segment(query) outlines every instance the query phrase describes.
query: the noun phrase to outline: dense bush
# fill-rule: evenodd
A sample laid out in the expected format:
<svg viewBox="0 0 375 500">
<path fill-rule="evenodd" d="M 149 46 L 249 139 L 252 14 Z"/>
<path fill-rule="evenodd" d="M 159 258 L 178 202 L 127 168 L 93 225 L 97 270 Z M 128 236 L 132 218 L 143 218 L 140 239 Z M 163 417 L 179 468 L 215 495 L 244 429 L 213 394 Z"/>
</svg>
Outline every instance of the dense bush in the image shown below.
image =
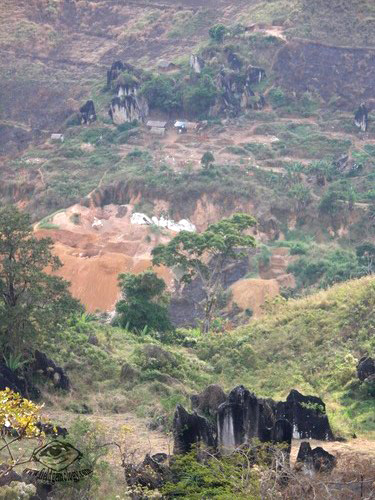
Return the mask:
<svg viewBox="0 0 375 500">
<path fill-rule="evenodd" d="M 163 75 L 154 75 L 140 87 L 140 95 L 144 95 L 147 99 L 151 108 L 157 108 L 166 112 L 170 112 L 181 108 L 182 102 L 181 92 L 177 87 L 176 82 L 170 77 Z"/>
</svg>

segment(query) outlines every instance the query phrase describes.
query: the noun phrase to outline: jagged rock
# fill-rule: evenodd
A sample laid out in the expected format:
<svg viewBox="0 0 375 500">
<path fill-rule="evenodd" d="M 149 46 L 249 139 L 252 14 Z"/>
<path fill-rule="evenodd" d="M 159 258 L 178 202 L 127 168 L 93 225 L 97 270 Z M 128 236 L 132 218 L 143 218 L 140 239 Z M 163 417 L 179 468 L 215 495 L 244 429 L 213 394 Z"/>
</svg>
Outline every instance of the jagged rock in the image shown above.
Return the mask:
<svg viewBox="0 0 375 500">
<path fill-rule="evenodd" d="M 296 439 L 306 439 L 333 440 L 333 436 L 326 413 L 325 404 L 320 398 L 313 396 L 305 396 L 301 394 L 296 390 L 292 390 L 288 396 L 286 402 L 277 403 L 276 408 L 276 414 L 277 418 L 283 418 L 289 421 L 293 427 L 293 437 Z"/>
<path fill-rule="evenodd" d="M 200 394 L 191 396 L 192 409 L 197 411 L 200 414 L 212 416 L 215 416 L 220 405 L 226 401 L 226 395 L 222 388 L 218 385 L 214 384 L 209 386 L 202 392 Z"/>
<path fill-rule="evenodd" d="M 148 104 L 146 99 L 142 97 L 138 97 L 136 93 L 136 87 L 131 88 L 129 87 L 123 89 L 124 93 L 120 97 L 116 97 L 112 99 L 108 113 L 114 124 L 119 125 L 129 122 L 137 121 L 144 122 L 147 116 L 148 116 L 149 110 Z"/>
<path fill-rule="evenodd" d="M 354 117 L 355 125 L 363 132 L 367 132 L 368 128 L 368 110 L 365 104 L 366 103 L 362 103 L 356 112 Z"/>
<path fill-rule="evenodd" d="M 375 361 L 373 358 L 365 356 L 361 358 L 357 366 L 357 375 L 359 379 L 359 380 L 364 381 L 369 377 L 375 375 Z"/>
<path fill-rule="evenodd" d="M 91 333 L 88 338 L 88 343 L 91 345 L 98 346 L 99 344 L 99 340 L 95 333 Z"/>
<path fill-rule="evenodd" d="M 193 54 L 191 54 L 190 59 L 190 66 L 194 73 L 199 74 L 200 74 L 205 65 L 205 63 L 203 59 L 197 55 Z"/>
<path fill-rule="evenodd" d="M 142 463 L 138 465 L 130 464 L 124 464 L 125 474 L 125 480 L 129 487 L 134 487 L 138 486 L 142 487 L 146 487 L 153 490 L 159 488 L 167 481 L 171 479 L 171 475 L 170 470 L 167 464 L 168 455 L 161 453 L 150 456 L 148 453 Z"/>
<path fill-rule="evenodd" d="M 303 463 L 308 470 L 313 470 L 317 472 L 331 472 L 337 463 L 336 457 L 326 451 L 321 447 L 316 447 L 313 450 L 308 442 L 301 443 L 297 458 L 297 463 Z"/>
<path fill-rule="evenodd" d="M 342 156 L 333 162 L 334 168 L 335 166 L 337 170 L 341 172 L 344 172 L 347 166 L 349 159 L 349 155 L 344 155 Z"/>
<path fill-rule="evenodd" d="M 36 350 L 34 354 L 35 362 L 34 360 L 33 368 L 35 372 L 43 373 L 48 378 L 53 381 L 54 386 L 58 389 L 66 390 L 66 391 L 70 390 L 70 381 L 64 370 L 60 367 L 59 367 L 50 359 L 45 354 L 38 350 Z"/>
<path fill-rule="evenodd" d="M 107 72 L 107 87 L 110 88 L 112 87 L 112 83 L 115 81 L 122 72 L 127 71 L 133 74 L 134 68 L 131 64 L 122 63 L 122 61 L 115 61 Z"/>
<path fill-rule="evenodd" d="M 92 100 L 88 100 L 79 110 L 81 115 L 81 124 L 88 124 L 92 123 L 97 120 L 94 103 Z"/>
<path fill-rule="evenodd" d="M 27 372 L 22 376 L 14 372 L 8 368 L 5 364 L 0 362 L 0 390 L 5 390 L 7 387 L 12 390 L 20 394 L 24 397 L 29 399 L 36 400 L 40 399 L 40 392 L 38 388 L 32 383 L 30 374 Z"/>
<path fill-rule="evenodd" d="M 173 450 L 174 454 L 181 454 L 188 453 L 191 449 L 193 445 L 200 443 L 204 443 L 208 448 L 215 448 L 215 441 L 211 427 L 206 419 L 195 413 L 191 414 L 186 411 L 181 405 L 177 405 L 174 417 L 173 424 L 174 448 Z"/>
<path fill-rule="evenodd" d="M 142 347 L 142 351 L 148 359 L 153 359 L 157 360 L 160 365 L 164 365 L 169 364 L 172 366 L 177 366 L 176 360 L 173 354 L 163 349 L 157 345 L 153 344 L 149 344 Z"/>
</svg>

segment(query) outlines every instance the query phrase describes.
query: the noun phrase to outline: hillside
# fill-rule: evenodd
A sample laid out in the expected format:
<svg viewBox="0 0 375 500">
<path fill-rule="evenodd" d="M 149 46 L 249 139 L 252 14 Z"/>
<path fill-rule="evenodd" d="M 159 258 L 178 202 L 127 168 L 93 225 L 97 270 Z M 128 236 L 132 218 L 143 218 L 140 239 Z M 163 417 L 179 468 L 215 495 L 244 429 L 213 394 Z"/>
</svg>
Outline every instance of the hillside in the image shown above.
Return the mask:
<svg viewBox="0 0 375 500">
<path fill-rule="evenodd" d="M 243 384 L 260 396 L 282 399 L 293 389 L 309 394 L 319 395 L 327 403 L 327 412 L 337 436 L 349 437 L 354 433 L 360 436 L 371 436 L 375 432 L 373 387 L 359 381 L 356 374 L 356 366 L 359 359 L 374 352 L 374 328 L 375 282 L 371 277 L 339 285 L 304 299 L 270 301 L 264 317 L 232 332 L 215 331 L 204 337 L 198 330 L 179 330 L 173 335 L 166 335 L 161 341 L 154 337 L 138 335 L 83 319 L 59 337 L 52 336 L 43 347 L 50 356 L 64 366 L 71 377 L 74 389 L 72 395 L 58 397 L 52 392 L 46 395 L 46 401 L 55 402 L 52 409 L 55 415 L 58 408 L 80 411 L 84 402 L 98 415 L 130 412 L 153 422 L 154 428 L 169 429 L 168 421 L 177 401 L 189 406 L 189 397 L 199 392 L 211 383 L 220 384 L 227 392 L 237 384 Z"/>
</svg>

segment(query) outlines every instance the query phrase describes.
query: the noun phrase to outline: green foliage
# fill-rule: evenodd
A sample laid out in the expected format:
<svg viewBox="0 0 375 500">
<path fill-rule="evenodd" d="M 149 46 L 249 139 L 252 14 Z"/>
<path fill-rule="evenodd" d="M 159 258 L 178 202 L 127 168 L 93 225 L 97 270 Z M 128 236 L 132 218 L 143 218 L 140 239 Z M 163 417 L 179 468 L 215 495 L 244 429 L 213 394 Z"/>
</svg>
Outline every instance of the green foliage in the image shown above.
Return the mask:
<svg viewBox="0 0 375 500">
<path fill-rule="evenodd" d="M 66 324 L 69 315 L 80 308 L 78 302 L 72 298 L 68 290 L 68 283 L 61 278 L 45 273 L 45 269 L 50 266 L 53 271 L 61 267 L 61 262 L 52 253 L 53 241 L 48 238 L 37 239 L 33 235 L 33 231 L 29 216 L 21 212 L 15 207 L 10 206 L 3 208 L 0 212 L 0 341 L 3 351 L 10 353 L 20 353 L 35 348 L 35 343 L 42 334 L 46 335 L 52 327 L 57 330 Z"/>
<path fill-rule="evenodd" d="M 158 246 L 152 250 L 153 264 L 158 266 L 163 264 L 169 267 L 177 266 L 182 272 L 181 281 L 185 283 L 191 282 L 193 278 L 198 277 L 202 282 L 205 297 L 204 304 L 205 320 L 202 329 L 207 332 L 217 305 L 217 297 L 221 283 L 221 271 L 226 263 L 244 257 L 247 249 L 255 246 L 255 237 L 244 234 L 246 230 L 255 225 L 255 219 L 248 214 L 235 214 L 230 218 L 224 219 L 217 223 L 209 225 L 206 231 L 202 233 L 191 233 L 183 230 L 167 244 Z"/>
<path fill-rule="evenodd" d="M 140 89 L 140 95 L 144 95 L 147 99 L 151 108 L 157 108 L 166 112 L 174 111 L 181 109 L 182 101 L 181 91 L 177 90 L 176 82 L 171 78 L 165 75 L 153 75 L 150 79 L 143 83 Z"/>
<path fill-rule="evenodd" d="M 145 331 L 145 328 L 163 332 L 170 330 L 172 327 L 169 319 L 167 306 L 168 298 L 165 292 L 166 287 L 165 282 L 152 271 L 149 270 L 137 275 L 129 273 L 119 274 L 119 285 L 121 288 L 123 298 L 116 305 L 117 316 L 115 322 L 119 325 L 127 328 L 133 331 Z"/>
<path fill-rule="evenodd" d="M 167 483 L 162 490 L 163 496 L 168 499 L 177 497 L 195 500 L 200 500 L 203 498 L 224 499 L 235 498 L 243 500 L 258 500 L 260 497 L 258 474 L 256 470 L 247 466 L 248 462 L 246 458 L 245 454 L 238 452 L 227 457 L 217 458 L 209 455 L 204 459 L 197 459 L 197 451 L 193 451 L 185 455 L 175 457 L 171 467 L 173 481 Z"/>
<path fill-rule="evenodd" d="M 212 78 L 208 74 L 204 74 L 200 79 L 191 83 L 183 88 L 183 105 L 185 110 L 195 116 L 202 117 L 206 116 L 210 108 L 215 102 L 218 92 L 215 84 Z"/>
<path fill-rule="evenodd" d="M 201 159 L 201 165 L 205 168 L 207 169 L 210 165 L 210 164 L 214 163 L 215 159 L 213 154 L 211 153 L 213 152 L 206 151 L 203 155 Z"/>
<path fill-rule="evenodd" d="M 218 43 L 222 43 L 227 32 L 228 31 L 226 27 L 222 24 L 216 24 L 209 29 L 209 35 L 212 40 Z"/>
</svg>

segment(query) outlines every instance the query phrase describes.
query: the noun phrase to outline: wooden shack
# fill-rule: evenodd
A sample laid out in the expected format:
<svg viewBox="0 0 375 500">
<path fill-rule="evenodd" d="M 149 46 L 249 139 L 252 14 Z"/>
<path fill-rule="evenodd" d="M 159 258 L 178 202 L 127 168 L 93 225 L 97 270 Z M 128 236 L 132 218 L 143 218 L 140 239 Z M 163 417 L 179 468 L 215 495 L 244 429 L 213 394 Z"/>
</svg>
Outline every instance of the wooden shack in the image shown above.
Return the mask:
<svg viewBox="0 0 375 500">
<path fill-rule="evenodd" d="M 166 132 L 167 122 L 163 121 L 157 121 L 149 120 L 146 124 L 147 128 L 149 129 L 151 134 L 164 136 Z"/>
</svg>

